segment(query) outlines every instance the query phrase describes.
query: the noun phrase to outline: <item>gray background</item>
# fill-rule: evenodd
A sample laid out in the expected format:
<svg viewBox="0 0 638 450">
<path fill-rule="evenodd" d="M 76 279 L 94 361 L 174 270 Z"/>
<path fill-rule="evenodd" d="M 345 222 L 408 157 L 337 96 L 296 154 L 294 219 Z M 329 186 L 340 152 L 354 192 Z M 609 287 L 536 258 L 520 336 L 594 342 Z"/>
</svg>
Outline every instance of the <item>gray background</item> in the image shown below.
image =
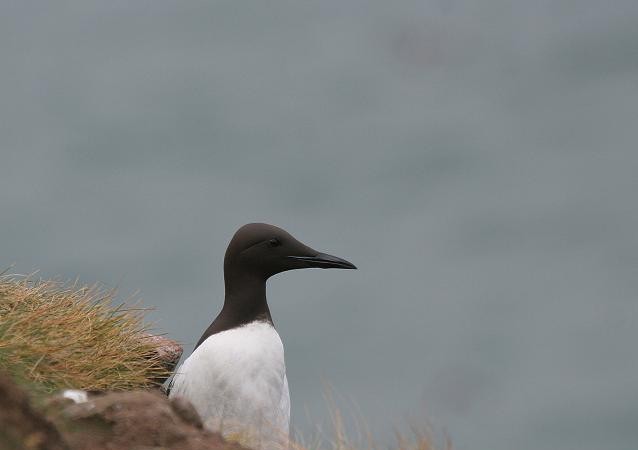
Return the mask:
<svg viewBox="0 0 638 450">
<path fill-rule="evenodd" d="M 426 418 L 451 436 L 458 450 L 638 449 L 638 236 L 638 3 L 634 1 L 377 1 L 339 0 L 293 1 L 103 1 L 44 2 L 3 0 L 0 4 L 0 264 L 21 273 L 40 268 L 42 274 L 119 286 L 123 297 L 139 289 L 160 330 L 186 343 L 187 353 L 219 308 L 223 293 L 221 257 L 236 227 L 252 220 L 279 224 L 313 247 L 347 258 L 361 267 L 359 271 L 302 271 L 282 275 L 268 283 L 271 308 L 286 347 L 296 426 L 306 433 L 325 420 L 322 379 L 349 403 L 355 403 L 382 442 L 409 417 Z"/>
</svg>

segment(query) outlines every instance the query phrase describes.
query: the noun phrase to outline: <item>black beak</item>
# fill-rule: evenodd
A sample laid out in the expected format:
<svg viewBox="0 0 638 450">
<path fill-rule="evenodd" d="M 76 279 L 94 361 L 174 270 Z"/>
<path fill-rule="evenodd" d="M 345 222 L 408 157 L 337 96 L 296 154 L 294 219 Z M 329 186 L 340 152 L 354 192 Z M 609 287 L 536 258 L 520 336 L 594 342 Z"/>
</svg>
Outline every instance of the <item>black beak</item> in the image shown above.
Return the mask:
<svg viewBox="0 0 638 450">
<path fill-rule="evenodd" d="M 314 256 L 288 256 L 288 258 L 307 263 L 307 267 L 324 268 L 356 269 L 358 268 L 351 263 L 341 258 L 327 254 L 319 253 Z"/>
</svg>

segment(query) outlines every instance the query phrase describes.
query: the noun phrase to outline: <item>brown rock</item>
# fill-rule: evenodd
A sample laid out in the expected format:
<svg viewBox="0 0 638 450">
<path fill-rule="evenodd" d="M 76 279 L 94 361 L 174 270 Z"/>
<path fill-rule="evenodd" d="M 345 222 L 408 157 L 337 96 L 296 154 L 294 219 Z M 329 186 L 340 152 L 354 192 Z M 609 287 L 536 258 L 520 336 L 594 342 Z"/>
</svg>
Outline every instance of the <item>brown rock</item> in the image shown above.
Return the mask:
<svg viewBox="0 0 638 450">
<path fill-rule="evenodd" d="M 32 408 L 27 394 L 6 375 L 0 373 L 0 450 L 64 450 L 68 448 L 60 434 L 53 424 Z"/>
<path fill-rule="evenodd" d="M 184 399 L 171 400 L 157 391 L 106 392 L 99 395 L 90 395 L 87 402 L 76 403 L 57 395 L 46 401 L 38 403 L 43 411 L 32 407 L 26 392 L 7 377 L 0 375 L 0 450 L 147 450 L 151 449 L 176 450 L 248 450 L 240 445 L 226 442 L 219 434 L 202 429 L 201 420 L 190 403 Z"/>
<path fill-rule="evenodd" d="M 241 446 L 225 442 L 219 434 L 206 431 L 201 428 L 201 421 L 190 404 L 183 399 L 171 402 L 163 395 L 155 391 L 134 391 L 130 392 L 112 392 L 92 398 L 87 402 L 67 406 L 58 417 L 63 435 L 73 450 L 113 450 L 138 449 L 156 447 L 179 450 L 242 450 Z"/>
<path fill-rule="evenodd" d="M 159 360 L 160 360 L 169 373 L 173 371 L 179 360 L 183 352 L 182 346 L 176 342 L 163 336 L 149 334 L 145 334 L 142 338 L 154 347 Z M 153 381 L 161 384 L 167 379 L 165 378 L 158 378 Z"/>
</svg>

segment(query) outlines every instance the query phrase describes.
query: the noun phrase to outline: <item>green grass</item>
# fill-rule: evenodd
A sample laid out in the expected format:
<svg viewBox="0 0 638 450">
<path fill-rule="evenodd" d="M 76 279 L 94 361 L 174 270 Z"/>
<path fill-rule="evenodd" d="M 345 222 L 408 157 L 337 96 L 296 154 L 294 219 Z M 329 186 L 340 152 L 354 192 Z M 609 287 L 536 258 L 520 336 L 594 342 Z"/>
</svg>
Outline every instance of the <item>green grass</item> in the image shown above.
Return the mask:
<svg viewBox="0 0 638 450">
<path fill-rule="evenodd" d="M 14 378 L 30 384 L 38 391 L 51 392 L 66 388 L 93 390 L 122 390 L 148 387 L 154 384 L 153 379 L 167 375 L 166 371 L 158 360 L 153 347 L 144 341 L 143 336 L 146 329 L 143 323 L 144 310 L 137 308 L 127 308 L 122 305 L 112 306 L 115 293 L 96 286 L 83 286 L 47 280 L 34 280 L 29 277 L 1 275 L 0 280 L 0 369 L 10 373 Z"/>
</svg>

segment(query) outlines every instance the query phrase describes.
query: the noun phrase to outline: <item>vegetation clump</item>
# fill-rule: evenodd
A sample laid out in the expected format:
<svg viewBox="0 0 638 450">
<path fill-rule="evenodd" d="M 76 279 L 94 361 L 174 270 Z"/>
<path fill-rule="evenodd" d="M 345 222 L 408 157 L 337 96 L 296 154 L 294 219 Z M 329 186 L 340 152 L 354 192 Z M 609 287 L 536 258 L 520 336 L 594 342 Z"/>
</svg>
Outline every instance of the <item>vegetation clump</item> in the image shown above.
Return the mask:
<svg viewBox="0 0 638 450">
<path fill-rule="evenodd" d="M 87 286 L 48 280 L 34 280 L 30 277 L 11 275 L 0 275 L 0 368 L 19 380 L 29 383 L 33 388 L 42 392 L 51 392 L 61 389 L 70 388 L 101 391 L 106 390 L 125 390 L 150 387 L 169 375 L 168 370 L 159 359 L 155 347 L 145 337 L 146 329 L 142 321 L 145 309 L 128 308 L 121 304 L 113 306 L 115 291 L 102 289 L 99 285 Z"/>
</svg>

